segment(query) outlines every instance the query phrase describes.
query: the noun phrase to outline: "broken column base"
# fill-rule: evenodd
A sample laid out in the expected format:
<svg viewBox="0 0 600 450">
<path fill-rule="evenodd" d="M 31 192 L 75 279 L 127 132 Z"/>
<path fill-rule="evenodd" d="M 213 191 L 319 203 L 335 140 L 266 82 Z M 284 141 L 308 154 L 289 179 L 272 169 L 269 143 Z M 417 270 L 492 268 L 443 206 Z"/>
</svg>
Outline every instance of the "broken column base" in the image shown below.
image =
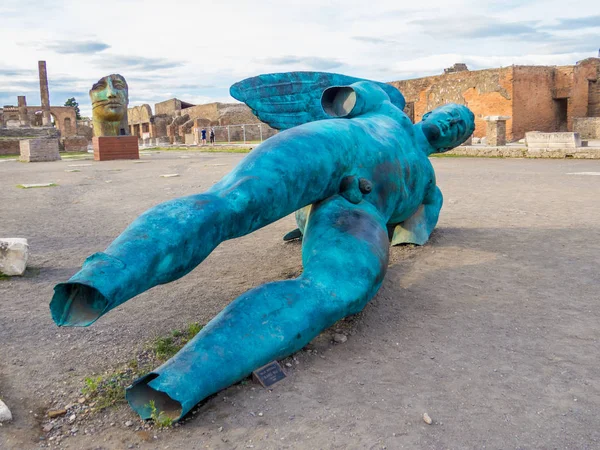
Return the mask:
<svg viewBox="0 0 600 450">
<path fill-rule="evenodd" d="M 486 135 L 486 145 L 491 146 L 502 146 L 506 145 L 506 121 L 510 119 L 510 116 L 487 116 L 483 118 L 487 122 Z"/>
<path fill-rule="evenodd" d="M 26 238 L 0 238 L 0 274 L 11 276 L 21 276 L 25 271 L 29 254 L 29 246 Z"/>
<path fill-rule="evenodd" d="M 139 159 L 139 151 L 138 136 L 102 136 L 100 137 L 93 137 L 94 160 L 99 161 L 126 159 Z"/>
<path fill-rule="evenodd" d="M 40 162 L 61 160 L 59 150 L 58 139 L 50 138 L 52 139 L 32 139 L 22 140 L 19 142 L 20 152 L 20 161 L 25 162 Z"/>
</svg>

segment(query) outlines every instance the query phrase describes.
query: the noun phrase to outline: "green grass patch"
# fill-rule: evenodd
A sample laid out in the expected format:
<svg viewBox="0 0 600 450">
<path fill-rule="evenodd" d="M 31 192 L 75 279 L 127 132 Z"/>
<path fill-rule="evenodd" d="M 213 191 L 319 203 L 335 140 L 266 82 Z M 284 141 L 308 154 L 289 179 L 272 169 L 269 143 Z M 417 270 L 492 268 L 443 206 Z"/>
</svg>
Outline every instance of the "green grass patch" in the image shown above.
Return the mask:
<svg viewBox="0 0 600 450">
<path fill-rule="evenodd" d="M 171 427 L 173 423 L 173 419 L 169 417 L 162 411 L 158 411 L 155 405 L 154 400 L 149 400 L 148 406 L 151 411 L 151 418 L 158 427 L 165 428 Z"/>
<path fill-rule="evenodd" d="M 0 136 L 0 140 L 15 140 L 34 139 L 39 139 L 44 137 L 36 136 Z"/>
<path fill-rule="evenodd" d="M 162 360 L 166 360 L 170 358 L 178 352 L 179 348 L 175 342 L 173 337 L 160 337 L 154 340 L 152 345 L 152 349 L 158 359 Z"/>
<path fill-rule="evenodd" d="M 157 359 L 163 362 L 169 359 L 173 356 L 203 328 L 203 326 L 197 322 L 189 324 L 184 330 L 173 330 L 170 336 L 157 337 L 150 346 L 150 350 L 155 354 Z"/>
<path fill-rule="evenodd" d="M 0 281 L 5 280 L 9 280 L 11 277 L 7 275 L 0 272 Z"/>
<path fill-rule="evenodd" d="M 24 189 L 43 188 L 50 187 L 54 187 L 59 185 L 55 183 L 47 183 L 49 184 L 45 184 L 38 186 L 34 186 L 26 184 L 20 184 L 16 185 L 17 188 Z"/>
<path fill-rule="evenodd" d="M 129 386 L 138 378 L 144 375 L 173 356 L 203 328 L 197 321 L 187 325 L 184 329 L 171 331 L 169 335 L 156 338 L 144 350 L 122 367 L 109 371 L 103 375 L 86 377 L 83 381 L 82 394 L 92 403 L 95 410 L 100 410 L 125 403 L 125 389 Z M 157 425 L 162 427 L 171 425 L 173 420 L 156 410 L 152 418 Z"/>
<path fill-rule="evenodd" d="M 252 149 L 253 148 L 245 147 L 206 147 L 199 149 L 200 152 L 215 153 L 225 152 L 226 153 L 249 153 Z"/>
<path fill-rule="evenodd" d="M 209 153 L 219 153 L 223 152 L 228 153 L 248 153 L 253 149 L 249 147 L 154 147 L 140 151 L 177 151 Z"/>
<path fill-rule="evenodd" d="M 485 159 L 492 158 L 506 158 L 505 156 L 497 155 L 471 155 L 459 154 L 437 153 L 433 153 L 435 154 L 431 154 L 428 156 L 435 158 L 487 158 Z"/>
<path fill-rule="evenodd" d="M 84 380 L 85 385 L 81 390 L 82 394 L 92 401 L 96 410 L 101 410 L 116 405 L 121 404 L 126 402 L 125 395 L 125 388 L 130 385 L 137 376 L 136 371 L 129 367 L 126 367 L 103 376 L 87 377 Z"/>
<path fill-rule="evenodd" d="M 86 152 L 61 152 L 60 154 L 63 159 L 76 158 L 78 158 L 82 156 L 87 156 L 91 157 L 94 156 L 90 153 Z"/>
<path fill-rule="evenodd" d="M 21 154 L 16 154 L 12 155 L 0 155 L 0 159 L 19 159 L 20 155 Z"/>
</svg>

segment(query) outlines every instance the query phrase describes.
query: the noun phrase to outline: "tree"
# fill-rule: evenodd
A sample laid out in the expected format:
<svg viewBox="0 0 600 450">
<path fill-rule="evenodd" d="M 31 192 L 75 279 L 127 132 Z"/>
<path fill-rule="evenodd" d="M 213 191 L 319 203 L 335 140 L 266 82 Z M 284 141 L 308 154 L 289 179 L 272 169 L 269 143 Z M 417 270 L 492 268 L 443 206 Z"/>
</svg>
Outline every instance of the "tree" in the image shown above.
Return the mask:
<svg viewBox="0 0 600 450">
<path fill-rule="evenodd" d="M 76 119 L 78 120 L 82 120 L 81 119 L 80 111 L 78 103 L 74 97 L 70 97 L 65 103 L 64 106 L 69 106 L 74 107 L 76 115 Z"/>
</svg>

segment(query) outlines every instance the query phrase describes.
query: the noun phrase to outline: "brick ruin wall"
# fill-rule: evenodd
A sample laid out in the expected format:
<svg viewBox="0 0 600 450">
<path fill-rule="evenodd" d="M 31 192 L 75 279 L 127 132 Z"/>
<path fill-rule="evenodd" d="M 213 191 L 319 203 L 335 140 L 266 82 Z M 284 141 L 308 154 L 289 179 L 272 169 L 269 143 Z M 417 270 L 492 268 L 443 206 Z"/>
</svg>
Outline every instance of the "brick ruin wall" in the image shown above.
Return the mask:
<svg viewBox="0 0 600 450">
<path fill-rule="evenodd" d="M 452 102 L 465 105 L 471 108 L 475 114 L 476 128 L 473 136 L 484 137 L 486 128 L 482 117 L 489 115 L 503 115 L 512 117 L 507 122 L 507 141 L 513 141 L 523 138 L 526 131 L 544 131 L 548 132 L 573 130 L 573 122 L 576 117 L 600 117 L 600 58 L 589 58 L 571 66 L 513 66 L 505 68 L 470 71 L 464 71 L 417 79 L 392 82 L 404 95 L 407 101 L 406 111 L 413 121 L 420 121 L 424 113 L 444 104 Z"/>
<path fill-rule="evenodd" d="M 420 121 L 425 113 L 437 107 L 447 103 L 463 104 L 471 108 L 475 114 L 475 128 L 474 137 L 484 137 L 486 133 L 486 123 L 482 117 L 490 115 L 501 115 L 512 116 L 513 90 L 513 67 L 483 70 L 477 71 L 463 71 L 442 75 L 423 78 L 391 82 L 390 84 L 399 89 L 405 97 L 407 104 L 407 113 L 415 123 Z M 512 141 L 512 119 L 507 121 L 507 139 Z"/>
<path fill-rule="evenodd" d="M 524 138 L 526 131 L 558 131 L 557 114 L 557 104 L 553 98 L 554 78 L 554 67 L 529 66 L 513 66 L 513 102 L 512 121 L 512 139 L 516 140 Z"/>
<path fill-rule="evenodd" d="M 18 139 L 0 139 L 0 155 L 18 155 L 20 151 L 20 145 Z"/>
</svg>

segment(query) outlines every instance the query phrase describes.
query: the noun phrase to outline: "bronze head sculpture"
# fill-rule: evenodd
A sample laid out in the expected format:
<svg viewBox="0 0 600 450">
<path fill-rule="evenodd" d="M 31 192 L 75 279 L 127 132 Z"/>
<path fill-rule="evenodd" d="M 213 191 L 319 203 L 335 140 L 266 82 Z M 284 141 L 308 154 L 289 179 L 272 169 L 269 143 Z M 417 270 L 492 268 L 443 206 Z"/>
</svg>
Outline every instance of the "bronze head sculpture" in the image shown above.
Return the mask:
<svg viewBox="0 0 600 450">
<path fill-rule="evenodd" d="M 92 104 L 93 130 L 95 136 L 116 136 L 129 134 L 127 120 L 128 90 L 128 86 L 124 77 L 118 74 L 112 74 L 102 78 L 93 85 L 89 93 Z"/>
</svg>

